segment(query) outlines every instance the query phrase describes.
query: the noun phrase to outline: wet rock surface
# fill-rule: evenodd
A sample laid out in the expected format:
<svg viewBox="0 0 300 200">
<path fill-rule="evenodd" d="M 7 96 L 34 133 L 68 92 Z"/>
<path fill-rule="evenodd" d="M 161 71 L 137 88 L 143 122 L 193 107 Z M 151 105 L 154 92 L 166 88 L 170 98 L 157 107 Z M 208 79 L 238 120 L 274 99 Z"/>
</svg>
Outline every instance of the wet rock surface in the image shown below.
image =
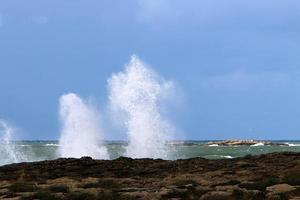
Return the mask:
<svg viewBox="0 0 300 200">
<path fill-rule="evenodd" d="M 122 157 L 115 160 L 94 160 L 88 157 L 77 159 L 68 159 L 62 158 L 57 160 L 15 164 L 0 167 L 0 199 L 64 199 L 102 199 L 106 200 L 113 199 L 199 199 L 203 200 L 232 199 L 259 199 L 300 199 L 300 153 L 276 153 L 232 159 L 214 160 L 209 160 L 201 158 L 196 158 L 172 161 L 147 159 L 134 159 Z"/>
</svg>

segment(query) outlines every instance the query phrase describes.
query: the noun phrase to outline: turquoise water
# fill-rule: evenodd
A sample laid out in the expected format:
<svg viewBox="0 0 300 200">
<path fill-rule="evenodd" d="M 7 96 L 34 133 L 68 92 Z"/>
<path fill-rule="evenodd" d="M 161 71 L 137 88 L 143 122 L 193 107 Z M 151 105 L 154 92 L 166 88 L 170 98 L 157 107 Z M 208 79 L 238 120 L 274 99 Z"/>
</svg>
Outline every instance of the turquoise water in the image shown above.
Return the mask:
<svg viewBox="0 0 300 200">
<path fill-rule="evenodd" d="M 167 145 L 169 152 L 168 159 L 180 159 L 196 157 L 201 157 L 209 159 L 221 159 L 223 158 L 228 159 L 252 154 L 253 155 L 266 153 L 287 151 L 300 152 L 300 141 L 272 141 L 276 143 L 284 144 L 286 145 L 264 146 L 211 146 L 207 145 L 207 141 L 177 141 Z M 8 149 L 3 143 L 0 147 L 0 165 L 18 162 L 26 162 L 55 159 L 59 157 L 57 153 L 58 147 L 59 149 L 58 141 L 18 141 L 12 143 Z M 108 141 L 104 143 L 108 150 L 111 159 L 114 159 L 124 155 L 125 149 L 128 143 L 120 141 Z"/>
</svg>

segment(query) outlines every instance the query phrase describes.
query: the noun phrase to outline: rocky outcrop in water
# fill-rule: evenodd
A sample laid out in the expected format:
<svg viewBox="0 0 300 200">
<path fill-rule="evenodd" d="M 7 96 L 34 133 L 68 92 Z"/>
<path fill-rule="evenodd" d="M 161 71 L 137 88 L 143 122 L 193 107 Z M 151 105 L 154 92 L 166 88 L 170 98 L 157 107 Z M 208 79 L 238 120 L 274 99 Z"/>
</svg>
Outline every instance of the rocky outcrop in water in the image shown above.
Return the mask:
<svg viewBox="0 0 300 200">
<path fill-rule="evenodd" d="M 226 146 L 257 146 L 255 145 L 260 146 L 266 145 L 279 146 L 277 145 L 284 146 L 289 146 L 286 144 L 282 143 L 278 143 L 267 141 L 249 140 L 226 140 L 224 141 L 218 141 L 208 142 L 207 145 L 211 145 Z"/>
<path fill-rule="evenodd" d="M 0 167 L 0 199 L 50 199 L 54 200 L 71 199 L 101 199 L 105 200 L 114 199 L 198 199 L 202 200 L 231 199 L 245 200 L 252 199 L 300 199 L 300 153 L 275 153 L 257 156 L 248 156 L 241 158 L 217 160 L 210 160 L 199 158 L 172 161 L 147 159 L 133 159 L 121 157 L 115 160 L 94 160 L 88 157 L 77 159 L 68 159 L 62 158 L 57 160 L 15 164 Z"/>
</svg>

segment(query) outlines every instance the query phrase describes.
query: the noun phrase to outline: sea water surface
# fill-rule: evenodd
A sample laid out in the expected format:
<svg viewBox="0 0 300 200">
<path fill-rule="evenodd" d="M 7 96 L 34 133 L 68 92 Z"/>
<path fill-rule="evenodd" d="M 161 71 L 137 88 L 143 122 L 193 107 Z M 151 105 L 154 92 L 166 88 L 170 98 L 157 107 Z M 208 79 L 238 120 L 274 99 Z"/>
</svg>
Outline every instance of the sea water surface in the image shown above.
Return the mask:
<svg viewBox="0 0 300 200">
<path fill-rule="evenodd" d="M 173 141 L 167 145 L 169 154 L 168 157 L 170 160 L 191 158 L 196 157 L 201 157 L 209 159 L 229 159 L 249 155 L 265 154 L 265 153 L 289 151 L 292 152 L 300 152 L 300 141 L 272 141 L 272 142 L 285 145 L 273 145 L 269 146 L 265 145 L 249 146 L 226 146 L 208 145 L 206 141 Z M 13 141 L 9 149 L 2 144 L 0 144 L 0 165 L 1 165 L 19 162 L 27 162 L 56 159 L 58 156 L 59 141 Z M 126 150 L 127 142 L 123 141 L 106 141 L 104 144 L 108 151 L 111 160 L 124 155 Z"/>
</svg>

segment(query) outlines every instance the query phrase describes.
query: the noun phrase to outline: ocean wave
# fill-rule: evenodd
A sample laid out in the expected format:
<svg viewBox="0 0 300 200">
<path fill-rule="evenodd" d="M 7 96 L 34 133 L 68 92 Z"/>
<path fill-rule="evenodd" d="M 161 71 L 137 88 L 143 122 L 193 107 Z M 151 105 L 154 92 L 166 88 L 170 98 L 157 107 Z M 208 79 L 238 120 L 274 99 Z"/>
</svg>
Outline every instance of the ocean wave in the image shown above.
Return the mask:
<svg viewBox="0 0 300 200">
<path fill-rule="evenodd" d="M 54 147 L 62 146 L 58 144 L 49 143 L 51 144 L 46 144 L 43 146 L 56 146 Z"/>
<path fill-rule="evenodd" d="M 264 146 L 265 144 L 261 142 L 251 145 L 249 145 L 254 147 L 257 146 Z"/>
<path fill-rule="evenodd" d="M 222 156 L 221 154 L 221 157 L 229 159 L 233 159 L 234 157 L 227 155 Z"/>
<path fill-rule="evenodd" d="M 300 144 L 286 143 L 284 143 L 290 147 L 293 147 L 300 146 Z"/>
<path fill-rule="evenodd" d="M 220 145 L 216 144 L 212 144 L 207 146 L 214 147 L 218 147 Z"/>
<path fill-rule="evenodd" d="M 224 158 L 229 159 L 231 159 L 235 158 L 229 155 L 208 155 L 204 157 L 209 157 L 207 158 L 211 157 L 209 158 L 214 157 L 218 159 Z"/>
</svg>

